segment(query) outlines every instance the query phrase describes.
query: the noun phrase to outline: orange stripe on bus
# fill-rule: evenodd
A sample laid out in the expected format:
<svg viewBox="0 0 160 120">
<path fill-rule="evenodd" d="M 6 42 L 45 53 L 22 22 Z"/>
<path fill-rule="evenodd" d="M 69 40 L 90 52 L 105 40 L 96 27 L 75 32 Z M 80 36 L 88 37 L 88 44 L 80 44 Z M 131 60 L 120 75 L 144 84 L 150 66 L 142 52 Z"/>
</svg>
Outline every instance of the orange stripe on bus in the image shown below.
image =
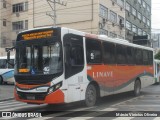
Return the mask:
<svg viewBox="0 0 160 120">
<path fill-rule="evenodd" d="M 52 93 L 46 96 L 44 100 L 26 100 L 20 99 L 16 91 L 16 90 L 15 88 L 14 93 L 15 99 L 18 101 L 30 103 L 39 104 L 53 104 L 64 103 L 64 94 L 60 89 L 55 91 L 55 92 Z"/>
<path fill-rule="evenodd" d="M 88 68 L 87 73 L 87 74 L 96 81 L 100 84 L 103 85 L 110 87 L 114 87 L 119 86 L 127 82 L 132 79 L 141 74 L 142 74 L 146 75 L 145 74 L 149 73 L 153 75 L 154 73 L 154 71 L 153 66 L 129 66 L 125 65 L 127 66 L 119 65 L 88 65 L 89 70 Z"/>
</svg>

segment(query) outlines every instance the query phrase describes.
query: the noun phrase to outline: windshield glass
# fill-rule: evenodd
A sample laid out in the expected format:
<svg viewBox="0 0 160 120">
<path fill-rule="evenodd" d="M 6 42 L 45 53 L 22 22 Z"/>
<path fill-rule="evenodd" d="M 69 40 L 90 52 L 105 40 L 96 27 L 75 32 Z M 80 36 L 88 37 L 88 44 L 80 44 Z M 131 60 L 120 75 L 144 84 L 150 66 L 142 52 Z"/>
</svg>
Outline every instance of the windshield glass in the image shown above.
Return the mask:
<svg viewBox="0 0 160 120">
<path fill-rule="evenodd" d="M 19 73 L 23 73 L 23 74 L 27 73 L 32 74 L 54 74 L 62 72 L 62 64 L 61 51 L 61 47 L 60 43 L 56 42 L 56 43 L 48 45 L 36 45 L 38 44 L 32 45 L 28 45 L 24 46 L 24 45 L 18 48 L 17 49 L 17 72 Z"/>
</svg>

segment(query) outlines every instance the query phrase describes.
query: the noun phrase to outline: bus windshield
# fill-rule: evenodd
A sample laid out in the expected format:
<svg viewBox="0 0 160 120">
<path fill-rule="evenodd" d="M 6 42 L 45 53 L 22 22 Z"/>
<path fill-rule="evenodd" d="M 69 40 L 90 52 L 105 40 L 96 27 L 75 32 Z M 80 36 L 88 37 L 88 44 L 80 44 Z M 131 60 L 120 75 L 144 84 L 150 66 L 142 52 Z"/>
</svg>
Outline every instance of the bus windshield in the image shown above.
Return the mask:
<svg viewBox="0 0 160 120">
<path fill-rule="evenodd" d="M 20 47 L 17 48 L 17 71 L 18 73 L 27 74 L 56 74 L 62 72 L 62 69 L 61 46 L 59 42 L 55 42 L 48 45 L 36 44 L 27 44 L 26 46 Z"/>
</svg>

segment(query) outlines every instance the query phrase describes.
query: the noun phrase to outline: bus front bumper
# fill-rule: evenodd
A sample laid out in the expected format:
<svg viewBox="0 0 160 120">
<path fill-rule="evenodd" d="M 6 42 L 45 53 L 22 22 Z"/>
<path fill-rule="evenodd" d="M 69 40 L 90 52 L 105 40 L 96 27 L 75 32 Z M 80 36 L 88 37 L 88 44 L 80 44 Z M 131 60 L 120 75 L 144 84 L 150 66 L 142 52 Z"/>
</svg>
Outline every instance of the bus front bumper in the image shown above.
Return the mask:
<svg viewBox="0 0 160 120">
<path fill-rule="evenodd" d="M 16 91 L 16 89 L 14 89 L 14 95 L 16 100 L 19 101 L 27 103 L 36 104 L 57 104 L 64 103 L 64 93 L 59 89 L 49 94 L 45 93 L 39 93 L 35 94 L 37 93 L 33 94 L 29 93 L 21 92 Z"/>
</svg>

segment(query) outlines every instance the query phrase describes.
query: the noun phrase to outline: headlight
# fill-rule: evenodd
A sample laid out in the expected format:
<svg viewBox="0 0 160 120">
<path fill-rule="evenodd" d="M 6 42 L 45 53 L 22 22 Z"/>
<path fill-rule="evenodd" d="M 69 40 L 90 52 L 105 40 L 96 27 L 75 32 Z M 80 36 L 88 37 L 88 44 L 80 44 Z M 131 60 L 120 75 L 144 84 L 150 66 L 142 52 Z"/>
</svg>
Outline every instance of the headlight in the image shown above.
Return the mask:
<svg viewBox="0 0 160 120">
<path fill-rule="evenodd" d="M 60 82 L 52 86 L 48 89 L 48 94 L 50 94 L 50 93 L 55 91 L 61 87 L 62 86 L 62 82 Z"/>
</svg>

